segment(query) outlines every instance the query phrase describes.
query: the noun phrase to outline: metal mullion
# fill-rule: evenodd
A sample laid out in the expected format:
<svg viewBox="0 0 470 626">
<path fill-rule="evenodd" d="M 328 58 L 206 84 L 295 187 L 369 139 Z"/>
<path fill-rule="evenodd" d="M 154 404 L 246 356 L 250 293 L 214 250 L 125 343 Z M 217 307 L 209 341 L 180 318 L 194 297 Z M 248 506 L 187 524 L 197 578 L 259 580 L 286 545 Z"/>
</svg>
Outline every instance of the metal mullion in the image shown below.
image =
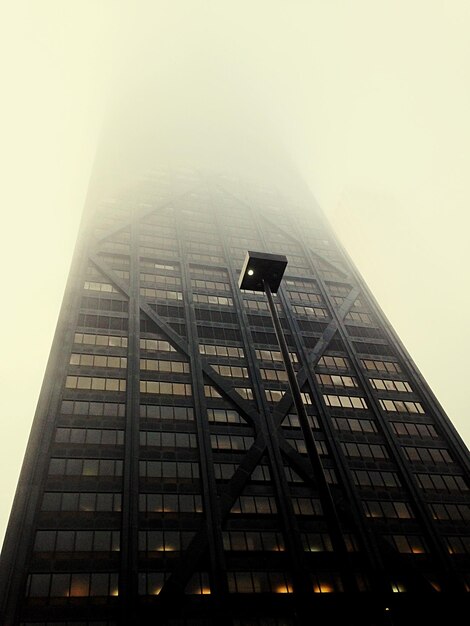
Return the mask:
<svg viewBox="0 0 470 626">
<path fill-rule="evenodd" d="M 139 487 L 139 455 L 140 375 L 140 320 L 139 285 L 140 279 L 138 247 L 139 222 L 135 219 L 130 226 L 131 233 L 130 240 L 130 260 L 128 346 L 127 360 L 128 368 L 127 375 L 125 443 L 123 486 L 121 555 L 120 596 L 122 595 L 123 611 L 121 618 L 123 625 L 130 623 L 136 619 L 138 602 L 138 509 Z"/>
<path fill-rule="evenodd" d="M 297 237 L 303 252 L 317 276 L 317 282 L 323 298 L 338 321 L 338 330 L 349 358 L 354 366 L 355 373 L 361 384 L 375 418 L 380 425 L 386 443 L 398 471 L 405 480 L 403 486 L 411 495 L 411 500 L 417 510 L 418 518 L 421 522 L 423 530 L 433 548 L 434 556 L 452 581 L 452 585 L 448 587 L 448 591 L 462 586 L 457 576 L 452 562 L 434 525 L 428 508 L 419 490 L 413 473 L 409 469 L 400 446 L 393 435 L 389 425 L 379 406 L 371 389 L 368 377 L 364 375 L 360 362 L 353 344 L 344 328 L 344 320 L 339 318 L 336 310 L 332 303 L 328 292 L 320 275 L 316 270 L 316 265 L 309 247 L 304 243 L 300 228 L 296 224 L 298 231 Z M 447 577 L 443 576 L 444 588 L 448 585 Z"/>
</svg>

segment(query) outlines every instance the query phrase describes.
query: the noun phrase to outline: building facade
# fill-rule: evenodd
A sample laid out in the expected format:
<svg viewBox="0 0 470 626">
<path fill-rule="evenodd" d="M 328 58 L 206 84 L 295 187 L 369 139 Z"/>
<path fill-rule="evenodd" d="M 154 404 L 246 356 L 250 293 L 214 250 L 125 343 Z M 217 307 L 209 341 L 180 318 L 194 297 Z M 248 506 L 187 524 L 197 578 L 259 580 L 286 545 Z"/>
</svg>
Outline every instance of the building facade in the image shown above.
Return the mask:
<svg viewBox="0 0 470 626">
<path fill-rule="evenodd" d="M 121 196 L 91 203 L 81 231 L 3 549 L 0 570 L 2 624 L 10 626 L 105 626 L 149 624 L 175 626 L 291 626 L 303 624 L 393 625 L 441 619 L 466 606 L 470 595 L 469 460 L 466 448 L 312 200 L 288 200 L 269 190 L 221 177 L 206 178 L 188 171 L 161 172 L 145 177 Z M 247 249 L 287 255 L 288 267 L 276 301 L 321 462 L 320 470 L 306 450 L 264 294 L 238 290 L 238 277 Z"/>
</svg>

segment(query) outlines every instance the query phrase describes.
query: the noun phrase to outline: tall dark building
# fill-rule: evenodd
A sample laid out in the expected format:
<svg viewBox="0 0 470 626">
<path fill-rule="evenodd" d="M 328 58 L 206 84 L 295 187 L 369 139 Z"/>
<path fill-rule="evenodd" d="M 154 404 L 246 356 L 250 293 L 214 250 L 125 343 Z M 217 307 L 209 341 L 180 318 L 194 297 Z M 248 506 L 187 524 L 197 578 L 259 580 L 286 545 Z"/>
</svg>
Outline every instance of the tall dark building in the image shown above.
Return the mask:
<svg viewBox="0 0 470 626">
<path fill-rule="evenodd" d="M 153 172 L 118 197 L 89 202 L 77 247 L 3 549 L 0 569 L 2 626 L 93 626 L 138 625 L 197 626 L 392 625 L 441 623 L 465 607 L 470 596 L 469 460 L 466 448 L 311 198 L 294 195 L 292 200 L 250 184 L 184 172 Z M 316 454 L 307 451 L 264 294 L 239 290 L 238 278 L 247 249 L 287 255 L 287 271 L 275 298 L 315 442 Z"/>
</svg>

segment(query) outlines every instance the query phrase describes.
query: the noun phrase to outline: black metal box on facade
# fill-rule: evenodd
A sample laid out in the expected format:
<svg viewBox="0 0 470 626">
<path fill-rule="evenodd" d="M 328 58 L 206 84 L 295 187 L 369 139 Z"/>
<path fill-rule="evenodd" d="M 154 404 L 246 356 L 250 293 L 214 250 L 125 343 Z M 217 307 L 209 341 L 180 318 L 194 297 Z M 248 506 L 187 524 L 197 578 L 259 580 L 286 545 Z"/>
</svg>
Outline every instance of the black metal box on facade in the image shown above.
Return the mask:
<svg viewBox="0 0 470 626">
<path fill-rule="evenodd" d="M 269 285 L 271 292 L 276 293 L 278 289 L 288 262 L 286 256 L 261 252 L 248 251 L 244 263 L 240 276 L 239 283 L 240 289 L 264 292 L 263 280 Z"/>
</svg>

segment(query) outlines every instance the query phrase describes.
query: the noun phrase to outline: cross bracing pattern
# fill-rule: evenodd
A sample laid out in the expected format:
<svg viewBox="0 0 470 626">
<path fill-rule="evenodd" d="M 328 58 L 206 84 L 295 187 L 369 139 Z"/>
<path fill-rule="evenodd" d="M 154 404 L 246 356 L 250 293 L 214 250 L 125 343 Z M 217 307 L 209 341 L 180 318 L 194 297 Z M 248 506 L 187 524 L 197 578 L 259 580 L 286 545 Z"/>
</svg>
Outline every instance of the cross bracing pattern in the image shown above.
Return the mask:
<svg viewBox="0 0 470 626">
<path fill-rule="evenodd" d="M 468 568 L 468 461 L 465 448 L 314 205 L 286 208 L 284 199 L 220 180 L 181 182 L 161 176 L 142 183 L 125 196 L 95 209 L 82 236 L 61 317 L 55 354 L 47 373 L 21 481 L 33 489 L 29 498 L 19 499 L 13 512 L 21 522 L 9 530 L 4 555 L 5 623 L 56 623 L 51 620 L 104 619 L 101 623 L 308 624 L 311 611 L 334 611 L 362 621 L 366 604 L 369 622 L 386 619 L 385 608 L 399 612 L 414 595 L 466 594 L 470 583 Z M 264 296 L 238 290 L 238 275 L 247 249 L 286 254 L 290 263 L 276 301 L 315 440 L 315 451 L 308 450 L 302 435 Z"/>
</svg>

